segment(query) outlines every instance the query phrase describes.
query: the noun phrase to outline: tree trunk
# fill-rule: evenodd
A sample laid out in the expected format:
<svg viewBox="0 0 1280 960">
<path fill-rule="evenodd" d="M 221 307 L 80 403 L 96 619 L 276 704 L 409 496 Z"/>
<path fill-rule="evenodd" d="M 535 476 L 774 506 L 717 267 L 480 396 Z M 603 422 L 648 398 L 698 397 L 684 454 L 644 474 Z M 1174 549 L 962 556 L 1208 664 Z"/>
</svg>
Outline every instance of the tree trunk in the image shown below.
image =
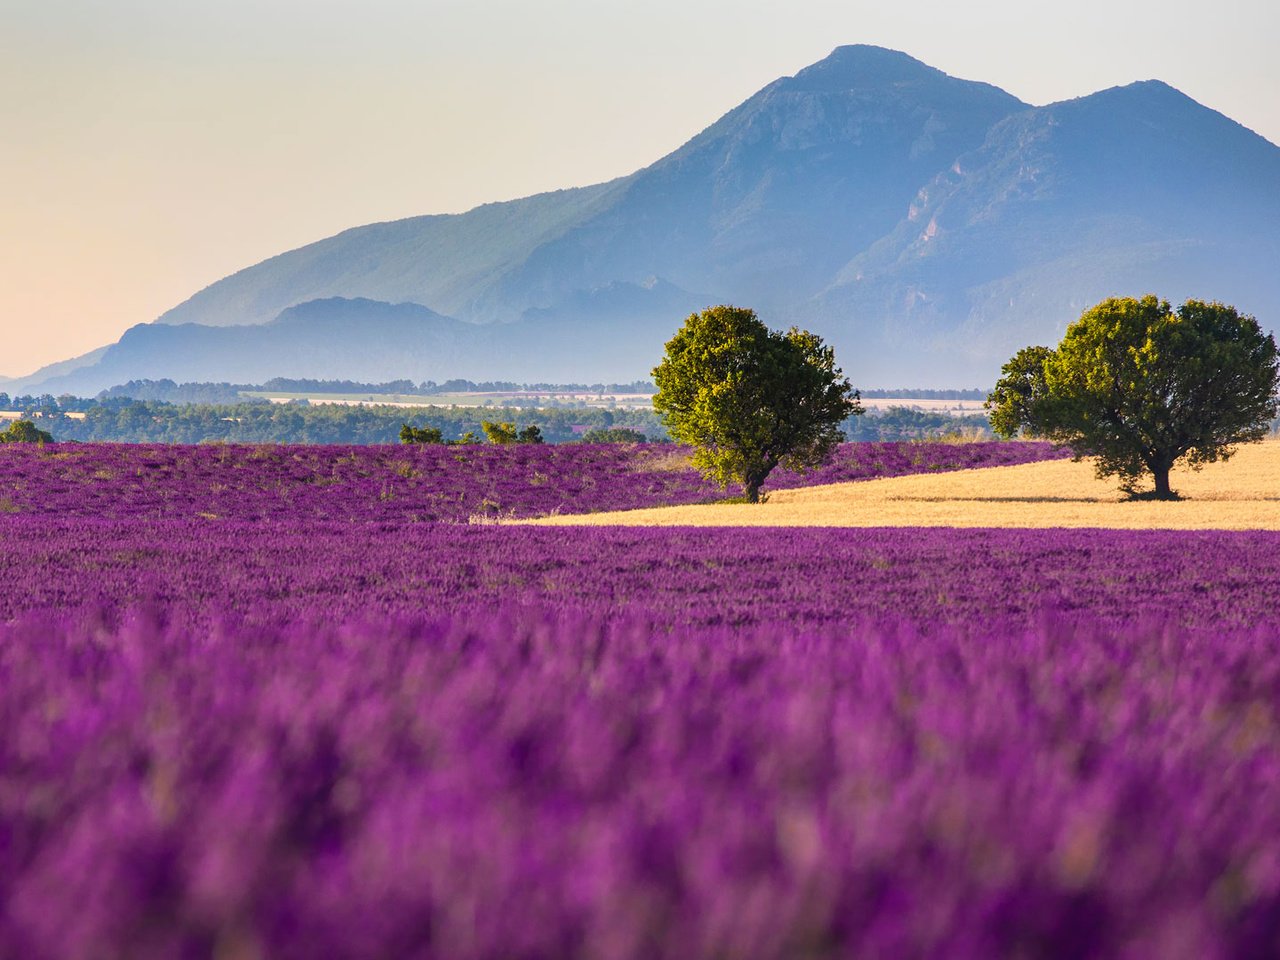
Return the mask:
<svg viewBox="0 0 1280 960">
<path fill-rule="evenodd" d="M 754 504 L 759 503 L 759 498 L 760 482 L 749 479 L 744 482 L 744 493 L 748 502 Z"/>
<path fill-rule="evenodd" d="M 1171 489 L 1169 477 L 1170 473 L 1170 467 L 1161 465 L 1152 468 L 1155 485 L 1154 495 L 1157 500 L 1172 500 L 1176 498 Z"/>
</svg>

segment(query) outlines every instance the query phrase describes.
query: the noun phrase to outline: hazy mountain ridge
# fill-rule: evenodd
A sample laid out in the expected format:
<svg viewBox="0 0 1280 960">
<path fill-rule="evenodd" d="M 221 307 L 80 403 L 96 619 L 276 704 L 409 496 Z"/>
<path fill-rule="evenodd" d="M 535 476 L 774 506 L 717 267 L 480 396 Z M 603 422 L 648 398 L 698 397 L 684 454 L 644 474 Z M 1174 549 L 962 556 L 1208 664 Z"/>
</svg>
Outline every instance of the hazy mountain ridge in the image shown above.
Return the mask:
<svg viewBox="0 0 1280 960">
<path fill-rule="evenodd" d="M 132 380 L 209 381 L 209 371 L 233 371 L 239 382 L 257 383 L 277 376 L 382 381 L 393 379 L 436 379 L 441 370 L 453 377 L 483 381 L 497 358 L 521 380 L 534 380 L 531 371 L 548 372 L 548 382 L 572 382 L 570 374 L 582 368 L 582 355 L 594 345 L 609 347 L 609 357 L 591 367 L 602 371 L 602 378 L 623 382 L 613 373 L 636 368 L 635 357 L 647 358 L 654 350 L 649 329 L 627 322 L 627 314 L 603 321 L 535 315 L 511 324 L 473 324 L 448 317 L 415 303 L 392 304 L 368 299 L 334 297 L 294 305 L 266 324 L 219 327 L 199 324 L 138 324 L 102 353 L 96 363 L 33 383 L 19 381 L 13 388 L 60 394 L 93 395 L 104 388 Z M 549 356 L 538 352 L 549 342 L 573 345 Z"/>
<path fill-rule="evenodd" d="M 621 180 L 603 184 L 553 192 L 518 200 L 483 205 L 463 214 L 430 215 L 362 226 L 269 259 L 216 282 L 158 318 L 159 324 L 199 323 L 218 326 L 268 322 L 290 305 L 337 296 L 394 302 L 438 303 L 441 311 L 462 313 L 486 282 L 559 233 L 617 187 Z"/>
<path fill-rule="evenodd" d="M 366 225 L 272 258 L 209 286 L 150 325 L 133 328 L 94 365 L 57 379 L 83 390 L 141 376 L 246 381 L 265 375 L 370 378 L 628 379 L 646 375 L 685 313 L 715 301 L 752 305 L 774 324 L 801 323 L 829 337 L 856 383 L 910 382 L 954 386 L 990 383 L 1010 352 L 1030 342 L 1051 342 L 1083 307 L 1106 295 L 1147 293 L 1224 299 L 1265 320 L 1280 313 L 1280 148 L 1159 81 L 1145 81 L 1042 107 L 1032 107 L 989 84 L 955 79 L 902 53 L 855 45 L 765 87 L 680 148 L 640 171 L 607 183 L 483 206 L 469 212 Z"/>
<path fill-rule="evenodd" d="M 881 316 L 891 321 L 872 331 L 887 354 L 900 353 L 899 342 L 925 341 L 939 354 L 954 350 L 976 362 L 1008 355 L 1026 342 L 1052 343 L 1081 310 L 1105 296 L 1156 291 L 1177 301 L 1192 296 L 1230 300 L 1263 316 L 1280 306 L 1280 288 L 1273 265 L 1280 260 L 1280 148 L 1162 83 L 1149 80 L 1015 115 L 995 125 L 982 147 L 962 157 L 924 188 L 896 229 L 843 267 L 835 284 L 820 297 L 820 315 Z M 1270 193 L 1256 189 L 1259 184 L 1276 185 Z"/>
</svg>

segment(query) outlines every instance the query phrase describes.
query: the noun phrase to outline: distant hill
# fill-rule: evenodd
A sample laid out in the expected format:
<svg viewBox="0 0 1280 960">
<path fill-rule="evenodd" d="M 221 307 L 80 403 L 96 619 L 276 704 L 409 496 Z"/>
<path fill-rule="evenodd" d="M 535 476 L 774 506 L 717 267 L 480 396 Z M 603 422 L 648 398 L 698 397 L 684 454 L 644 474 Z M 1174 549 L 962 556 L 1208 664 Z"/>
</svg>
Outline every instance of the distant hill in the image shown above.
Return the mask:
<svg viewBox="0 0 1280 960">
<path fill-rule="evenodd" d="M 1177 299 L 1192 295 L 1229 301 L 1272 326 L 1280 303 L 1280 148 L 1159 82 L 1147 81 L 1036 109 L 990 85 L 952 78 L 904 54 L 874 47 L 851 46 L 760 91 L 673 153 L 626 178 L 444 216 L 430 216 L 359 227 L 247 268 L 195 294 L 151 324 L 137 325 L 99 357 L 44 379 L 62 390 L 85 392 L 137 377 L 250 382 L 274 376 L 369 379 L 627 380 L 647 375 L 671 334 L 688 312 L 719 301 L 754 306 L 773 325 L 802 324 L 828 337 L 855 384 L 931 383 L 944 388 L 990 384 L 1012 351 L 1031 342 L 1053 342 L 1084 307 L 1106 295 L 1154 292 Z"/>
</svg>

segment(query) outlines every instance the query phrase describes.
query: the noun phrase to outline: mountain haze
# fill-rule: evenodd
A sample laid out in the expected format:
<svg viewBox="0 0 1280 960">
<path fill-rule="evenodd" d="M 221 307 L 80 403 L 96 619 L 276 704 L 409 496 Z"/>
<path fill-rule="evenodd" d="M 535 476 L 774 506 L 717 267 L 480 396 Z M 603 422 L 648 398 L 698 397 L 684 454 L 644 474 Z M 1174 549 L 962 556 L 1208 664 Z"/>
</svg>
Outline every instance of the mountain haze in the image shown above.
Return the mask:
<svg viewBox="0 0 1280 960">
<path fill-rule="evenodd" d="M 138 325 L 94 361 L 45 382 L 78 393 L 139 377 L 255 382 L 272 376 L 389 379 L 623 380 L 646 375 L 686 313 L 720 301 L 755 306 L 772 325 L 801 324 L 827 336 L 857 386 L 990 384 L 1011 352 L 1031 342 L 1052 343 L 1085 306 L 1107 295 L 1154 293 L 1226 300 L 1272 325 L 1280 305 L 1280 148 L 1162 83 L 1151 80 L 1044 107 L 1032 107 L 991 85 L 952 78 L 900 52 L 852 45 L 763 89 L 672 153 L 634 174 L 607 183 L 480 207 L 465 214 L 421 217 L 359 227 L 249 267 L 195 294 L 151 324 Z"/>
</svg>

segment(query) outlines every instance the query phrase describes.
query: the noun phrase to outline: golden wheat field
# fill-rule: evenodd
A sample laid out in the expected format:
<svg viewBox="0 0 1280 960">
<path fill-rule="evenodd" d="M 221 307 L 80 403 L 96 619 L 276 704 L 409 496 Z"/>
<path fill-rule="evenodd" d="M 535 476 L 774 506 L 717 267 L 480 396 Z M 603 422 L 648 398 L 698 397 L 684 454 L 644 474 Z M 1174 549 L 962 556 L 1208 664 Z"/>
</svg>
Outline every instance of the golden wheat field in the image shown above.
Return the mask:
<svg viewBox="0 0 1280 960">
<path fill-rule="evenodd" d="M 1171 486 L 1185 498 L 1175 502 L 1127 501 L 1114 479 L 1096 480 L 1092 462 L 1057 461 L 846 483 L 772 492 L 764 504 L 710 504 L 543 518 L 528 523 L 564 525 L 823 526 L 1076 527 L 1194 529 L 1280 529 L 1280 441 L 1242 446 L 1228 462 L 1207 465 L 1199 472 L 1184 468 L 1174 470 Z"/>
</svg>

